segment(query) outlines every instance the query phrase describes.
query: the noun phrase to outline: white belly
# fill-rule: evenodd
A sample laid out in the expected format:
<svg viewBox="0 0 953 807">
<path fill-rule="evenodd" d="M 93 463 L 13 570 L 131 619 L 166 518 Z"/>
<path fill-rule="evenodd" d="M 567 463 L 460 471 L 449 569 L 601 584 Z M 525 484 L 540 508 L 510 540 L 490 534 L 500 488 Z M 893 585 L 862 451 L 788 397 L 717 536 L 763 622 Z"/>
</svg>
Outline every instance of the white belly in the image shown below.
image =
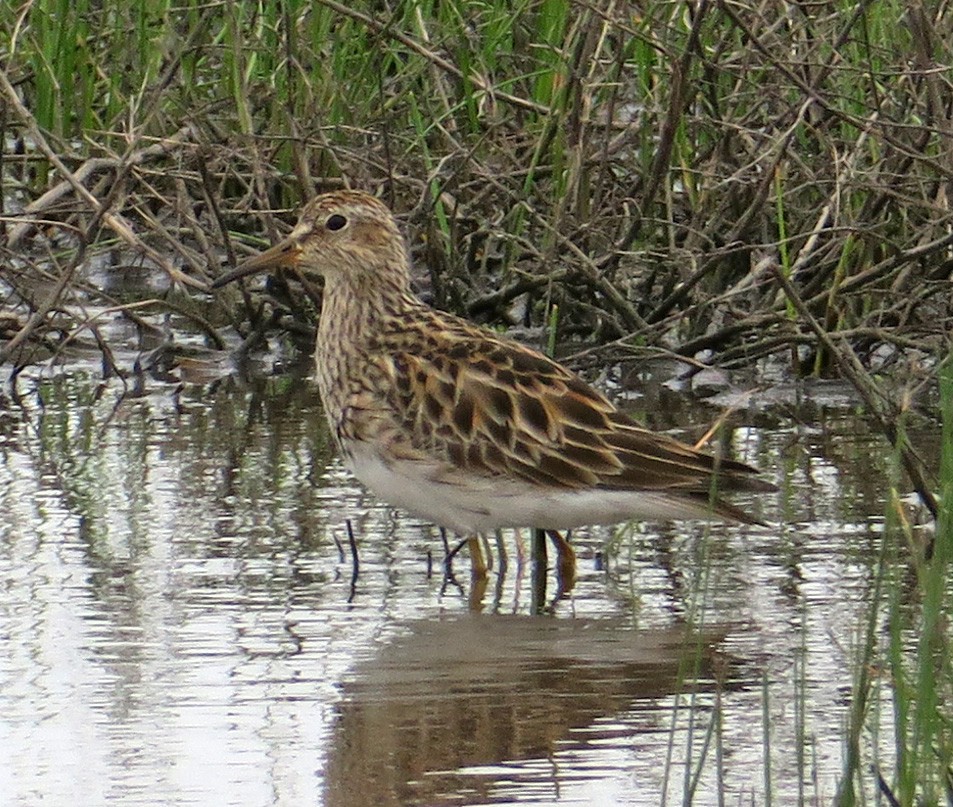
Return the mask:
<svg viewBox="0 0 953 807">
<path fill-rule="evenodd" d="M 518 480 L 467 475 L 438 462 L 405 461 L 383 462 L 375 451 L 363 447 L 352 453 L 349 465 L 356 477 L 379 498 L 431 522 L 462 534 L 482 533 L 505 527 L 530 527 L 561 530 L 587 525 L 612 524 L 630 520 L 662 520 L 706 517 L 710 512 L 706 505 L 675 494 L 648 490 L 614 491 L 596 489 L 570 490 L 540 486 Z"/>
</svg>

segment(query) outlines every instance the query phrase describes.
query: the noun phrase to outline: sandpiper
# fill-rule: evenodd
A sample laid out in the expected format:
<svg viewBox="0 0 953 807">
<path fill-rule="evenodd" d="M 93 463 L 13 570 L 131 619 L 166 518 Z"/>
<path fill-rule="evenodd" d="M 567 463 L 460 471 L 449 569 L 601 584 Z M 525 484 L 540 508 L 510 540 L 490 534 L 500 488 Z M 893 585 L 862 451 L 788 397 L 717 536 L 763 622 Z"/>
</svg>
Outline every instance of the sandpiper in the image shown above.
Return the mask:
<svg viewBox="0 0 953 807">
<path fill-rule="evenodd" d="M 765 492 L 776 489 L 747 464 L 710 455 L 666 435 L 647 430 L 566 367 L 531 348 L 424 304 L 411 290 L 409 255 L 393 214 L 381 201 L 366 193 L 347 190 L 319 195 L 304 208 L 297 225 L 287 238 L 214 281 L 213 288 L 257 272 L 283 266 L 322 274 L 324 291 L 315 352 L 316 382 L 334 439 L 347 465 L 361 482 L 385 501 L 462 535 L 479 556 L 477 535 L 505 527 L 532 527 L 553 531 L 639 519 L 719 518 L 752 523 L 744 511 L 716 497 L 715 491 Z M 474 573 L 486 575 L 482 556 L 473 558 Z"/>
</svg>

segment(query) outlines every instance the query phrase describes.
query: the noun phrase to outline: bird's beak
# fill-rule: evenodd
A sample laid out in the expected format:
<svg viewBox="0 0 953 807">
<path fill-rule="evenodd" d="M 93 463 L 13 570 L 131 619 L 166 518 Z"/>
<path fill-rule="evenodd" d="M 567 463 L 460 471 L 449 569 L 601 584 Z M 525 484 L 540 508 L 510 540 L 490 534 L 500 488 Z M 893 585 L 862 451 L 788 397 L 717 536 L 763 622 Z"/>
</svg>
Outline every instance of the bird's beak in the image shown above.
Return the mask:
<svg viewBox="0 0 953 807">
<path fill-rule="evenodd" d="M 240 278 L 271 269 L 281 267 L 292 267 L 296 266 L 302 250 L 298 238 L 287 238 L 258 255 L 251 258 L 239 264 L 236 268 L 213 281 L 210 288 L 217 289 Z"/>
</svg>

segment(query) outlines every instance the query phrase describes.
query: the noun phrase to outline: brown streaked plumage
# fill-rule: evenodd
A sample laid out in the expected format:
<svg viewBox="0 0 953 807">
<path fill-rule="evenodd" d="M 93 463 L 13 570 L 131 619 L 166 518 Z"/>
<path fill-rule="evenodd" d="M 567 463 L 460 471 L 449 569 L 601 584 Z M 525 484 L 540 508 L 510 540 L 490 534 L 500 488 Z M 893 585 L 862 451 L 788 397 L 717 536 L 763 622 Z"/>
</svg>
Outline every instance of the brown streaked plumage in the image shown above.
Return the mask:
<svg viewBox="0 0 953 807">
<path fill-rule="evenodd" d="M 597 523 L 608 524 L 638 518 L 704 518 L 713 515 L 730 520 L 751 521 L 739 508 L 711 496 L 715 474 L 719 491 L 769 491 L 775 487 L 757 478 L 755 468 L 728 459 L 720 460 L 669 437 L 646 430 L 568 369 L 530 348 L 425 305 L 412 293 L 406 247 L 391 212 L 376 198 L 358 191 L 340 191 L 319 196 L 307 205 L 290 237 L 215 281 L 215 287 L 255 272 L 286 265 L 320 273 L 326 281 L 315 354 L 317 383 L 335 441 L 357 478 L 383 499 L 467 536 L 504 527 L 534 527 L 555 530 Z"/>
</svg>

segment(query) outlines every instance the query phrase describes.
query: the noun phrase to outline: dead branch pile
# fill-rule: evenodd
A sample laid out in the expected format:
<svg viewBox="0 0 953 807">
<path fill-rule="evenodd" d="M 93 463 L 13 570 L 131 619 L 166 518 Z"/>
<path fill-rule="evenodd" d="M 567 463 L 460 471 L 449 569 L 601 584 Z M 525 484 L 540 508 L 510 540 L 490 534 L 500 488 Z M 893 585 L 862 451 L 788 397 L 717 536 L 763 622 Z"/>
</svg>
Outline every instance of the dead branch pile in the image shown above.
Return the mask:
<svg viewBox="0 0 953 807">
<path fill-rule="evenodd" d="M 261 19 L 241 27 L 240 79 L 224 97 L 199 96 L 186 70 L 214 47 L 202 37 L 224 18 L 227 4 L 212 4 L 121 118 L 68 139 L 37 122 L 38 77 L 15 53 L 0 68 L 4 236 L 0 252 L 0 362 L 15 369 L 84 339 L 108 352 L 110 339 L 99 327 L 106 311 L 160 341 L 177 328 L 200 334 L 215 348 L 233 327 L 246 337 L 280 322 L 307 334 L 312 312 L 288 297 L 279 301 L 207 295 L 207 281 L 288 228 L 298 204 L 317 192 L 345 184 L 380 192 L 404 219 L 424 291 L 436 304 L 486 322 L 541 327 L 556 323 L 558 339 L 604 346 L 586 358 L 600 362 L 652 349 L 732 367 L 778 357 L 799 373 L 838 373 L 838 364 L 804 313 L 869 368 L 914 355 L 933 367 L 949 350 L 953 232 L 949 195 L 953 166 L 953 97 L 946 7 L 908 6 L 887 37 L 879 4 L 794 6 L 768 1 L 756 6 L 729 3 L 657 4 L 647 10 L 611 0 L 569 3 L 561 26 L 543 43 L 531 8 L 511 19 L 512 50 L 488 59 L 489 21 L 478 16 L 465 32 L 401 15 L 400 7 L 374 14 L 324 0 L 297 19 L 278 20 L 269 31 L 284 45 L 268 72 L 252 70 Z M 363 71 L 374 76 L 367 99 L 328 68 L 344 38 L 301 51 L 304 30 L 321 13 L 367 38 Z M 164 279 L 148 295 L 124 296 L 96 278 L 140 268 Z M 22 51 L 33 21 L 28 10 L 11 32 Z"/>
</svg>

